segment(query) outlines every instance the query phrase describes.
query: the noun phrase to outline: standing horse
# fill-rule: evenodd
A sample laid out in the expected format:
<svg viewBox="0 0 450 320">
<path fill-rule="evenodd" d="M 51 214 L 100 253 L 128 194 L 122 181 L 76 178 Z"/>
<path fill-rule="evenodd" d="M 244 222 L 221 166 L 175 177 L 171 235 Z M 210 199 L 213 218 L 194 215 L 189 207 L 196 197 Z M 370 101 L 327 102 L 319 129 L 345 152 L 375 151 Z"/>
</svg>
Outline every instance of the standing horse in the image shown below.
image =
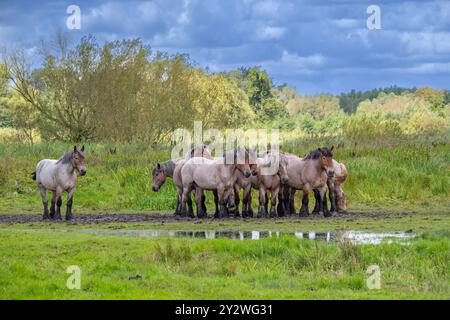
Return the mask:
<svg viewBox="0 0 450 320">
<path fill-rule="evenodd" d="M 247 179 L 251 174 L 249 154 L 247 150 L 236 149 L 225 153 L 224 157 L 219 157 L 214 159 L 210 159 L 195 157 L 186 161 L 181 170 L 181 177 L 183 188 L 181 212 L 185 215 L 186 211 L 186 201 L 192 190 L 196 189 L 197 215 L 200 217 L 204 215 L 203 210 L 199 202 L 199 197 L 204 189 L 209 190 L 217 190 L 218 198 L 220 206 L 218 217 L 222 217 L 226 216 L 227 212 L 226 206 L 228 202 L 228 198 L 231 196 L 233 200 L 229 202 L 234 205 L 234 185 L 236 180 L 235 171 L 240 170 Z"/>
<path fill-rule="evenodd" d="M 262 218 L 268 214 L 268 196 L 270 192 L 271 207 L 270 212 L 270 217 L 277 217 L 276 201 L 282 185 L 285 185 L 288 181 L 288 173 L 287 171 L 288 161 L 284 154 L 272 152 L 269 151 L 263 155 L 263 157 L 257 158 L 257 175 L 251 178 L 252 187 L 259 190 L 259 208 L 257 217 Z M 264 172 L 266 168 L 271 168 L 269 172 Z M 251 201 L 251 195 L 250 197 L 250 203 Z"/>
<path fill-rule="evenodd" d="M 334 174 L 334 178 L 328 178 L 327 183 L 329 195 L 330 205 L 330 211 L 335 212 L 346 213 L 347 211 L 345 195 L 340 184 L 344 183 L 347 178 L 348 174 L 347 170 L 344 164 L 340 163 L 333 159 Z M 318 190 L 314 190 L 316 204 L 314 209 L 312 213 L 319 212 L 319 203 L 320 195 Z"/>
<path fill-rule="evenodd" d="M 81 176 L 85 175 L 87 171 L 85 164 L 86 160 L 84 153 L 84 146 L 78 151 L 76 145 L 72 152 L 67 152 L 58 160 L 53 160 L 45 159 L 40 161 L 36 166 L 36 170 L 32 175 L 33 180 L 36 180 L 37 185 L 41 193 L 44 210 L 43 219 L 61 219 L 61 207 L 62 203 L 61 196 L 62 192 L 68 192 L 66 217 L 66 221 L 72 219 L 72 209 L 73 197 L 76 187 L 77 176 L 75 171 L 78 171 Z M 52 191 L 52 197 L 50 211 L 50 215 L 48 209 L 48 203 L 46 194 L 47 190 Z M 55 202 L 56 204 L 56 213 L 55 210 Z"/>
<path fill-rule="evenodd" d="M 303 190 L 302 205 L 299 214 L 301 216 L 309 216 L 309 207 L 308 209 L 309 200 L 308 196 L 311 191 L 315 189 L 319 190 L 320 197 L 319 206 L 319 212 L 325 212 L 325 215 L 328 215 L 326 204 L 324 207 L 324 203 L 327 181 L 327 179 L 334 176 L 333 157 L 332 151 L 334 148 L 333 145 L 330 149 L 323 147 L 310 153 L 303 159 L 293 155 L 286 155 L 288 162 L 288 185 L 290 189 L 289 200 L 289 208 L 291 213 L 295 213 L 294 199 L 296 190 Z"/>
<path fill-rule="evenodd" d="M 202 145 L 194 148 L 183 157 L 185 158 L 178 158 L 174 160 L 168 160 L 162 163 L 157 163 L 157 165 L 153 168 L 152 173 L 153 181 L 152 185 L 152 189 L 154 192 L 158 192 L 168 177 L 174 179 L 174 182 L 177 187 L 181 187 L 176 182 L 174 176 L 176 168 L 179 164 L 184 164 L 185 161 L 193 157 L 203 157 L 212 159 L 211 152 L 206 145 Z M 181 195 L 179 191 L 179 195 L 177 198 L 177 203 L 175 213 L 176 216 L 180 213 Z M 188 202 L 189 211 L 192 212 L 192 201 L 189 197 Z M 203 196 L 202 202 L 205 207 L 204 200 L 205 202 L 204 194 Z"/>
</svg>

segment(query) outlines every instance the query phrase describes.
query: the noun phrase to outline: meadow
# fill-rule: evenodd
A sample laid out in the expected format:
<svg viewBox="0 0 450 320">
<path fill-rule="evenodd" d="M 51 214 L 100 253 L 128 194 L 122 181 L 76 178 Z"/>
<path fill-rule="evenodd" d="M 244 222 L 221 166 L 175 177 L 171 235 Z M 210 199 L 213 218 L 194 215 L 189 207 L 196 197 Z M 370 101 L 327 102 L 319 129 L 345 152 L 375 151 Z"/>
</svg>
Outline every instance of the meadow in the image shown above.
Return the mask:
<svg viewBox="0 0 450 320">
<path fill-rule="evenodd" d="M 245 219 L 104 223 L 86 224 L 78 222 L 46 222 L 0 223 L 1 260 L 0 271 L 0 299 L 293 299 L 450 299 L 449 276 L 449 179 L 450 147 L 442 138 L 414 137 L 393 140 L 387 139 L 361 142 L 337 137 L 317 138 L 292 138 L 285 136 L 281 149 L 301 155 L 321 145 L 336 145 L 335 158 L 346 164 L 350 176 L 343 186 L 347 199 L 349 215 L 328 218 Z M 175 189 L 170 178 L 159 192 L 151 192 L 151 170 L 154 165 L 169 158 L 169 149 L 152 150 L 144 143 L 106 143 L 86 144 L 86 154 L 88 158 L 88 175 L 80 177 L 74 203 L 74 215 L 93 214 L 153 213 L 171 215 L 175 207 Z M 40 195 L 31 177 L 35 165 L 41 158 L 57 158 L 74 146 L 64 143 L 39 142 L 33 145 L 21 143 L 0 144 L 0 214 L 40 216 L 42 212 Z M 350 230 L 412 232 L 417 235 L 410 244 L 392 243 L 354 245 L 350 242 L 328 243 L 304 240 L 289 236 L 259 240 L 193 239 L 146 238 L 78 232 L 82 229 L 103 230 L 230 230 L 323 231 Z M 82 269 L 81 290 L 69 290 L 66 286 L 67 266 L 78 265 Z M 381 269 L 381 290 L 369 290 L 367 286 L 367 268 L 375 263 Z M 210 215 L 213 207 L 212 198 L 209 194 L 207 201 Z M 107 152 L 114 147 L 118 149 L 116 155 Z"/>
<path fill-rule="evenodd" d="M 392 140 L 387 138 L 370 142 L 361 142 L 337 137 L 319 138 L 287 138 L 283 141 L 281 149 L 301 156 L 321 145 L 336 145 L 334 158 L 346 165 L 349 171 L 349 176 L 343 187 L 346 194 L 349 211 L 426 212 L 447 212 L 450 206 L 449 187 L 450 146 L 445 141 L 424 137 L 408 137 Z M 144 143 L 123 144 L 99 143 L 85 145 L 88 164 L 88 174 L 80 178 L 74 200 L 74 214 L 86 212 L 145 212 L 149 211 L 168 212 L 174 211 L 176 203 L 176 190 L 170 178 L 159 192 L 151 192 L 151 170 L 156 163 L 170 159 L 169 148 L 153 151 Z M 44 158 L 58 158 L 66 151 L 74 147 L 66 143 L 41 142 L 32 146 L 25 144 L 0 144 L 0 213 L 31 213 L 36 214 L 41 212 L 41 202 L 39 193 L 31 176 L 37 162 Z M 208 205 L 211 211 L 213 206 L 212 197 L 208 192 Z M 107 151 L 112 147 L 117 148 L 117 154 L 111 154 Z"/>
<path fill-rule="evenodd" d="M 449 299 L 449 232 L 424 234 L 411 245 L 398 244 L 362 245 L 355 246 L 350 243 L 327 244 L 287 237 L 273 238 L 255 241 L 160 239 L 150 239 L 65 233 L 35 232 L 31 230 L 15 231 L 0 229 L 2 261 L 0 265 L 0 298 L 6 299 L 230 299 Z M 367 286 L 367 267 L 377 264 L 381 272 L 381 289 L 371 291 Z M 69 290 L 65 284 L 70 275 L 65 270 L 72 265 L 80 266 L 81 272 L 80 289 Z"/>
</svg>

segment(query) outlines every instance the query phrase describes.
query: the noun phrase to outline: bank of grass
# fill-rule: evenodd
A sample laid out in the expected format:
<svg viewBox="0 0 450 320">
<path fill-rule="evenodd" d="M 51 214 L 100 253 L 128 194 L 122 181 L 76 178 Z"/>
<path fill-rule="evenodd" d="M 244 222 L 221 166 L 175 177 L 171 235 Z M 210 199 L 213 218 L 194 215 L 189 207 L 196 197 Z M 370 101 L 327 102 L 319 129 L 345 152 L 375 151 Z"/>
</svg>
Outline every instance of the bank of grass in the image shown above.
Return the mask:
<svg viewBox="0 0 450 320">
<path fill-rule="evenodd" d="M 407 137 L 363 142 L 333 137 L 321 139 L 295 139 L 284 142 L 281 149 L 301 155 L 322 145 L 339 145 L 335 152 L 335 158 L 347 165 L 349 176 L 343 187 L 347 197 L 349 211 L 390 211 L 447 212 L 450 205 L 449 182 L 450 145 L 445 137 Z M 137 212 L 174 210 L 176 203 L 175 188 L 170 179 L 157 194 L 150 190 L 152 165 L 170 158 L 169 150 L 153 151 L 144 143 L 123 144 L 103 143 L 86 145 L 86 152 L 88 159 L 88 174 L 80 179 L 74 199 L 76 213 L 89 212 Z M 40 195 L 30 176 L 39 160 L 45 158 L 57 158 L 73 146 L 69 144 L 41 142 L 31 147 L 25 144 L 0 144 L 0 213 L 37 213 L 41 211 Z M 117 147 L 117 154 L 113 155 L 108 153 L 109 147 Z M 208 194 L 208 206 L 212 209 L 212 197 Z M 254 208 L 258 197 L 254 197 Z"/>
<path fill-rule="evenodd" d="M 12 231 L 0 230 L 0 237 L 2 262 L 0 266 L 0 299 L 93 299 L 140 298 L 159 299 L 321 299 L 403 299 L 450 298 L 448 275 L 450 261 L 448 233 L 434 233 L 420 239 L 413 245 L 390 244 L 372 245 L 330 244 L 311 242 L 290 237 L 272 238 L 259 241 L 251 241 L 164 239 L 149 239 L 81 234 Z M 369 290 L 366 285 L 367 268 L 375 263 L 381 269 L 381 290 Z M 67 275 L 66 270 L 71 264 L 81 267 L 81 290 L 69 290 L 66 286 Z"/>
</svg>

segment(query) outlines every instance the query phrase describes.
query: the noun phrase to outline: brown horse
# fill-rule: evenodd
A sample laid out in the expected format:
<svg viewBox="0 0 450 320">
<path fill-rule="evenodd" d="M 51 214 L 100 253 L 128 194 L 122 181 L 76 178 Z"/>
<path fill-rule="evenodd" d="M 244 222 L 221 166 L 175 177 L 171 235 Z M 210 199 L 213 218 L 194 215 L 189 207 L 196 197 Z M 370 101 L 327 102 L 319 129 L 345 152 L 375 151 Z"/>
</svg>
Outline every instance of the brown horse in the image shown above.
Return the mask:
<svg viewBox="0 0 450 320">
<path fill-rule="evenodd" d="M 299 214 L 301 216 L 305 216 L 309 215 L 309 210 L 308 206 L 309 202 L 309 193 L 313 190 L 318 188 L 320 196 L 319 207 L 319 212 L 324 212 L 325 216 L 329 214 L 324 206 L 325 192 L 328 178 L 334 177 L 333 154 L 332 152 L 334 148 L 333 145 L 330 149 L 323 147 L 310 153 L 303 159 L 291 154 L 286 155 L 288 162 L 288 186 L 290 190 L 289 195 L 289 205 L 288 205 L 290 213 L 295 213 L 294 199 L 296 190 L 303 190 L 302 205 Z"/>
<path fill-rule="evenodd" d="M 269 152 L 257 159 L 257 163 L 258 167 L 257 171 L 257 175 L 251 178 L 252 187 L 259 190 L 259 208 L 257 217 L 260 218 L 267 216 L 268 212 L 268 196 L 270 192 L 271 209 L 270 212 L 270 217 L 277 217 L 276 201 L 282 185 L 284 185 L 289 181 L 287 168 L 288 164 L 287 157 L 282 153 Z M 264 168 L 275 166 L 275 170 L 271 170 L 271 172 L 264 172 Z M 250 198 L 250 204 L 251 202 L 251 196 Z"/>
<path fill-rule="evenodd" d="M 199 197 L 203 190 L 217 190 L 220 207 L 218 216 L 223 217 L 227 215 L 226 205 L 227 205 L 229 196 L 233 197 L 230 203 L 234 204 L 234 185 L 236 180 L 235 171 L 240 170 L 247 179 L 251 174 L 249 154 L 247 150 L 236 149 L 225 153 L 224 157 L 219 157 L 214 159 L 210 159 L 195 157 L 186 161 L 181 169 L 181 177 L 183 189 L 181 210 L 182 214 L 186 214 L 186 201 L 191 191 L 195 189 L 197 205 L 197 215 L 200 217 L 204 216 L 203 209 L 199 202 Z"/>
<path fill-rule="evenodd" d="M 83 177 L 87 172 L 86 165 L 86 158 L 84 152 L 84 145 L 79 151 L 75 145 L 73 152 L 67 152 L 58 160 L 43 159 L 36 165 L 36 170 L 32 175 L 33 180 L 36 180 L 37 185 L 41 193 L 44 210 L 43 219 L 61 219 L 61 208 L 62 202 L 61 195 L 64 191 L 68 193 L 67 203 L 66 220 L 72 219 L 72 209 L 73 197 L 76 187 L 77 176 L 76 171 Z M 52 193 L 51 208 L 49 213 L 47 205 L 48 203 L 46 193 L 49 189 Z M 56 205 L 56 213 L 55 210 L 55 203 Z"/>
</svg>

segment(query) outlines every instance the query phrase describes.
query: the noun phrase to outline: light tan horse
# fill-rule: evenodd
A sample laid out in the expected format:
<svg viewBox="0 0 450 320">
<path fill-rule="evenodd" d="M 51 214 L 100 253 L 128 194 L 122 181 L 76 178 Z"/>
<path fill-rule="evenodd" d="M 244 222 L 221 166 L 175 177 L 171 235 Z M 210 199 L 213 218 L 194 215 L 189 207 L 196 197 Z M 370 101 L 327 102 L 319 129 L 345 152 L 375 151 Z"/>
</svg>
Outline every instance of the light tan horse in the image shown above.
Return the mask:
<svg viewBox="0 0 450 320">
<path fill-rule="evenodd" d="M 251 174 L 249 154 L 247 150 L 238 149 L 227 152 L 224 156 L 213 159 L 208 159 L 195 157 L 186 161 L 181 169 L 181 177 L 183 190 L 181 211 L 183 216 L 186 212 L 186 201 L 191 191 L 195 189 L 196 199 L 198 203 L 202 190 L 217 190 L 220 207 L 218 217 L 223 217 L 227 215 L 226 205 L 230 196 L 234 197 L 234 186 L 236 179 L 235 171 L 240 170 L 247 179 Z M 203 208 L 197 204 L 197 215 L 200 217 L 204 216 Z M 234 203 L 234 199 L 229 202 Z"/>
<path fill-rule="evenodd" d="M 288 153 L 286 156 L 288 160 L 288 186 L 290 190 L 289 197 L 289 209 L 291 213 L 295 213 L 295 206 L 294 199 L 296 190 L 303 190 L 302 205 L 299 214 L 301 216 L 305 216 L 309 215 L 309 207 L 308 209 L 309 200 L 308 196 L 311 191 L 315 189 L 319 190 L 320 197 L 319 206 L 319 212 L 324 212 L 324 201 L 328 178 L 334 177 L 333 156 L 332 151 L 334 149 L 333 145 L 330 149 L 323 147 L 308 154 L 304 159 Z"/>
<path fill-rule="evenodd" d="M 336 211 L 340 213 L 347 213 L 346 201 L 344 192 L 342 189 L 341 184 L 347 179 L 348 173 L 346 168 L 344 164 L 340 163 L 333 159 L 334 174 L 334 178 L 328 178 L 327 182 L 328 192 L 330 203 L 330 209 L 331 213 L 335 213 Z M 314 190 L 315 200 L 315 205 L 313 213 L 319 213 L 320 197 L 319 190 Z M 326 201 L 326 196 L 323 201 L 324 201 L 324 213 L 328 213 Z"/>
<path fill-rule="evenodd" d="M 257 159 L 257 163 L 258 167 L 256 176 L 251 177 L 252 187 L 255 189 L 259 190 L 259 208 L 257 217 L 260 218 L 267 216 L 268 212 L 268 198 L 270 193 L 271 210 L 270 208 L 270 217 L 278 217 L 276 206 L 277 198 L 282 186 L 286 184 L 289 181 L 288 176 L 288 161 L 286 156 L 282 153 L 277 153 L 269 151 Z M 265 169 L 273 167 L 274 166 L 275 170 L 270 170 L 273 172 L 265 172 Z M 251 196 L 250 198 L 250 204 L 251 202 Z"/>
<path fill-rule="evenodd" d="M 36 170 L 32 175 L 33 180 L 36 180 L 37 185 L 40 190 L 44 209 L 43 219 L 61 219 L 61 208 L 62 202 L 61 195 L 64 191 L 68 193 L 67 203 L 66 220 L 72 219 L 72 211 L 73 197 L 76 187 L 77 176 L 76 171 L 83 176 L 87 173 L 86 164 L 86 158 L 84 154 L 84 145 L 79 151 L 75 145 L 73 152 L 67 152 L 58 160 L 43 159 L 36 165 Z M 50 214 L 48 210 L 47 190 L 51 190 L 52 194 Z M 55 210 L 55 203 L 56 205 L 56 213 Z"/>
<path fill-rule="evenodd" d="M 159 191 L 162 186 L 165 182 L 168 177 L 173 179 L 177 189 L 181 187 L 181 182 L 175 181 L 174 177 L 176 168 L 178 165 L 182 165 L 188 159 L 195 157 L 203 157 L 207 158 L 212 159 L 211 152 L 207 145 L 202 145 L 194 148 L 189 152 L 182 158 L 178 158 L 174 160 L 170 159 L 162 163 L 157 163 L 157 165 L 153 168 L 152 173 L 153 180 L 152 185 L 152 190 L 155 192 Z M 181 204 L 181 192 L 178 192 L 177 203 L 176 207 L 175 214 L 178 215 L 180 210 Z M 191 197 L 187 201 L 189 209 L 189 212 L 193 214 L 192 203 Z M 205 206 L 204 201 L 204 195 L 203 198 L 203 206 Z"/>
</svg>

